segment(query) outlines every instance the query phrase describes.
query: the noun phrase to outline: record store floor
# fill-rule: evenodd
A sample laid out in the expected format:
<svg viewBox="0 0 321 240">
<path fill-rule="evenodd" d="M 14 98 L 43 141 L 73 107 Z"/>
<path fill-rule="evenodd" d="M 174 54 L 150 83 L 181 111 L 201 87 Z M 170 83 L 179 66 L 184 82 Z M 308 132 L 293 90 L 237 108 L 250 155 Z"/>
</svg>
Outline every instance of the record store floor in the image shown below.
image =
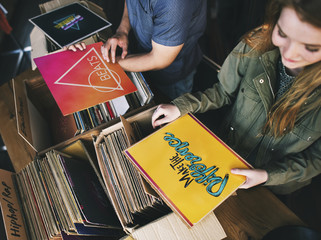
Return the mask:
<svg viewBox="0 0 321 240">
<path fill-rule="evenodd" d="M 34 0 L 0 0 L 0 3 L 8 9 L 10 17 L 9 20 L 13 30 L 11 35 L 6 35 L 1 32 L 0 35 L 0 69 L 1 73 L 0 84 L 5 84 L 17 75 L 31 67 L 30 56 L 30 52 L 31 50 L 29 36 L 33 26 L 28 20 L 29 18 L 40 14 L 38 4 L 46 1 Z M 298 216 L 310 226 L 315 229 L 321 231 L 321 175 L 314 179 L 311 185 L 290 196 L 281 198 Z M 10 159 L 6 151 L 6 148 L 0 136 L 0 168 L 13 171 Z M 200 89 L 208 86 L 209 82 L 206 82 L 204 86 L 195 86 Z M 201 78 L 205 77 L 211 79 L 211 73 L 208 73 L 207 76 L 198 76 Z"/>
</svg>

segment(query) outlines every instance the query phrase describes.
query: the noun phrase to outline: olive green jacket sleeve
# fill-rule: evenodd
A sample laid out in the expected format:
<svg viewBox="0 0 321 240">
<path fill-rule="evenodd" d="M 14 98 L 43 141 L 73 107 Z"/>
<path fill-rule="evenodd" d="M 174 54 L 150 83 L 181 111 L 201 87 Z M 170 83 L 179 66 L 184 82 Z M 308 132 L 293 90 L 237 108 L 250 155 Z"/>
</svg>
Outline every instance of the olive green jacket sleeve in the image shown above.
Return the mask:
<svg viewBox="0 0 321 240">
<path fill-rule="evenodd" d="M 231 104 L 234 98 L 238 88 L 244 72 L 246 71 L 246 63 L 243 59 L 247 57 L 240 57 L 251 49 L 241 41 L 227 58 L 218 74 L 219 82 L 214 84 L 213 87 L 206 90 L 204 92 L 190 93 L 185 94 L 173 100 L 172 103 L 176 105 L 179 109 L 182 116 L 188 112 L 197 113 L 207 112 L 206 111 L 220 108 L 225 105 Z"/>
<path fill-rule="evenodd" d="M 309 184 L 312 178 L 320 174 L 321 170 L 321 139 L 317 139 L 310 147 L 303 151 L 299 153 L 287 156 L 281 161 L 276 161 L 266 167 L 265 169 L 268 173 L 268 180 L 264 185 L 269 187 L 276 193 L 282 194 L 286 194 L 294 191 L 304 186 Z"/>
</svg>

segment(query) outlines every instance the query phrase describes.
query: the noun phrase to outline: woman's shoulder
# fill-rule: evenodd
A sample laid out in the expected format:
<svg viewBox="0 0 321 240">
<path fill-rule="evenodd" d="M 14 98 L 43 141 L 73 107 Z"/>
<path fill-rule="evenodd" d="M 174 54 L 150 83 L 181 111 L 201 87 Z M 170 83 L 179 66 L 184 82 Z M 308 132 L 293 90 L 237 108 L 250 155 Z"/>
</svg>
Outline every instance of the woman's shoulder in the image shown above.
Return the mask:
<svg viewBox="0 0 321 240">
<path fill-rule="evenodd" d="M 234 48 L 231 52 L 231 54 L 235 57 L 244 58 L 248 58 L 259 57 L 261 54 L 254 48 L 244 39 L 242 39 Z"/>
</svg>

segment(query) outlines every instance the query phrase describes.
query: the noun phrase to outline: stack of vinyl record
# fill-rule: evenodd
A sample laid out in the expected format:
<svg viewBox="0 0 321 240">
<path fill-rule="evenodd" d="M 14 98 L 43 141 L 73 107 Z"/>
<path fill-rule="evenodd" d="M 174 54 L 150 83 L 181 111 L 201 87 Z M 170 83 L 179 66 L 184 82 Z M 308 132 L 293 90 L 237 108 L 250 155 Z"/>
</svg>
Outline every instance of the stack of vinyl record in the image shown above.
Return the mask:
<svg viewBox="0 0 321 240">
<path fill-rule="evenodd" d="M 116 238 L 124 235 L 120 223 L 108 198 L 95 172 L 88 161 L 73 157 L 53 150 L 46 153 L 45 157 L 37 159 L 32 162 L 16 175 L 16 180 L 20 195 L 24 214 L 29 236 L 32 240 L 43 239 L 51 239 L 60 236 L 77 235 L 107 236 Z"/>
<path fill-rule="evenodd" d="M 76 134 L 78 134 L 98 126 L 122 115 L 132 110 L 148 104 L 150 103 L 154 95 L 150 89 L 143 76 L 140 72 L 126 72 L 126 73 L 138 90 L 132 93 L 104 103 L 99 104 L 84 110 L 73 113 L 73 115 L 78 130 Z"/>
<path fill-rule="evenodd" d="M 125 156 L 122 152 L 129 147 L 126 134 L 123 128 L 121 128 L 110 133 L 104 136 L 102 141 L 97 144 L 96 151 L 98 155 L 98 159 L 99 167 L 108 190 L 109 194 L 119 218 L 124 227 L 130 228 L 143 225 L 166 214 L 170 211 L 169 207 L 162 201 L 160 197 L 147 193 L 146 188 L 146 184 L 137 170 Z"/>
</svg>

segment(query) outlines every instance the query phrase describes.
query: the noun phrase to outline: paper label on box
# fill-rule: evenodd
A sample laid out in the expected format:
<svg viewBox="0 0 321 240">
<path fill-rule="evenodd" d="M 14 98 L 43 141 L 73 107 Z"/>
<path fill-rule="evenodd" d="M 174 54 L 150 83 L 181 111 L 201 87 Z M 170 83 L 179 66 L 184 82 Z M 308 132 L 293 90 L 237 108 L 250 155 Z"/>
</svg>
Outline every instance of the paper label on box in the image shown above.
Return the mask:
<svg viewBox="0 0 321 240">
<path fill-rule="evenodd" d="M 7 237 L 8 240 L 26 240 L 27 237 L 22 216 L 20 207 L 17 196 L 15 190 L 15 186 L 14 186 L 12 177 L 14 173 L 4 170 L 0 169 L 0 188 L 1 196 L 0 201 L 2 213 L 3 220 Z"/>
</svg>

